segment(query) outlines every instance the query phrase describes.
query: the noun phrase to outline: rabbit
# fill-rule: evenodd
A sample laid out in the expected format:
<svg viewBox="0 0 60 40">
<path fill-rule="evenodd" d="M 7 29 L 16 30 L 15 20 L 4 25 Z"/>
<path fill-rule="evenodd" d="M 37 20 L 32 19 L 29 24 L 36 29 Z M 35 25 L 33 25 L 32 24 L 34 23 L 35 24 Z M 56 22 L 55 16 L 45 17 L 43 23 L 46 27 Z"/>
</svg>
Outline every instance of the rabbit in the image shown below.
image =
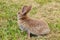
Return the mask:
<svg viewBox="0 0 60 40">
<path fill-rule="evenodd" d="M 18 19 L 18 23 L 19 27 L 22 31 L 26 31 L 28 35 L 29 38 L 31 33 L 37 35 L 37 36 L 47 34 L 49 34 L 50 30 L 48 25 L 47 22 L 43 21 L 45 20 L 41 20 L 33 19 L 31 18 L 27 15 L 30 10 L 31 10 L 32 6 L 23 6 L 23 8 L 22 9 L 18 11 L 17 15 Z"/>
</svg>

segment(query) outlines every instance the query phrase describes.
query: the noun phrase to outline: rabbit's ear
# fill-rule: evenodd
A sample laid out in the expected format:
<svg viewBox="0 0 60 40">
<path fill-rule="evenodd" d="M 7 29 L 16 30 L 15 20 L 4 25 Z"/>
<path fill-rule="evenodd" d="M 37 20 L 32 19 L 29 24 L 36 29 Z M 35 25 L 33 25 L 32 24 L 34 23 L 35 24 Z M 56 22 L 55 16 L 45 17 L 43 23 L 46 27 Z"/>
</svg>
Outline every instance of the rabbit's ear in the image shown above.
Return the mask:
<svg viewBox="0 0 60 40">
<path fill-rule="evenodd" d="M 31 6 L 24 6 L 22 9 L 22 14 L 25 15 L 31 10 Z"/>
<path fill-rule="evenodd" d="M 22 12 L 24 12 L 27 8 L 29 6 L 25 6 L 22 8 Z"/>
</svg>

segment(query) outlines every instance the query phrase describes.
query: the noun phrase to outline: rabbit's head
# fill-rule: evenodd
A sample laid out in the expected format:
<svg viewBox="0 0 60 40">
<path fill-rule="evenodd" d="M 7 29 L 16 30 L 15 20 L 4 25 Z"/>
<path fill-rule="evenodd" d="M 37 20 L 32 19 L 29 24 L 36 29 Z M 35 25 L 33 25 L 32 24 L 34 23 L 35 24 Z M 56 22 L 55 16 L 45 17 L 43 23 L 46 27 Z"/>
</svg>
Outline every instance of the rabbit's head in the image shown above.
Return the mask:
<svg viewBox="0 0 60 40">
<path fill-rule="evenodd" d="M 26 17 L 27 13 L 31 10 L 31 6 L 23 6 L 22 10 L 18 12 L 18 16 L 20 19 Z"/>
</svg>

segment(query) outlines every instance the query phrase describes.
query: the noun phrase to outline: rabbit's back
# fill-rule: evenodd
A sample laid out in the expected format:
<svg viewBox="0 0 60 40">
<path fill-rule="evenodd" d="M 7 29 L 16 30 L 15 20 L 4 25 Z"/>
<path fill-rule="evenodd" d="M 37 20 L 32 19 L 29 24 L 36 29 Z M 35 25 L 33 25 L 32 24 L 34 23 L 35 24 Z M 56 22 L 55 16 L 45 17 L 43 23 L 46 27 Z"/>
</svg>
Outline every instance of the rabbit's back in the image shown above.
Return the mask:
<svg viewBox="0 0 60 40">
<path fill-rule="evenodd" d="M 45 34 L 49 33 L 50 29 L 49 31 L 48 24 L 47 23 L 41 20 L 40 21 L 29 19 L 30 20 L 25 20 L 21 22 L 22 26 L 19 27 L 23 27 L 24 30 L 28 31 L 33 34 L 40 35 L 41 34 Z"/>
<path fill-rule="evenodd" d="M 30 29 L 33 34 L 41 35 L 46 34 L 48 34 L 50 31 L 48 25 L 49 24 L 45 24 L 47 23 L 41 20 L 39 21 L 35 21 L 35 23 L 33 22 L 35 25 L 31 25 L 31 28 Z M 32 23 L 31 22 L 31 24 L 32 24 Z"/>
</svg>

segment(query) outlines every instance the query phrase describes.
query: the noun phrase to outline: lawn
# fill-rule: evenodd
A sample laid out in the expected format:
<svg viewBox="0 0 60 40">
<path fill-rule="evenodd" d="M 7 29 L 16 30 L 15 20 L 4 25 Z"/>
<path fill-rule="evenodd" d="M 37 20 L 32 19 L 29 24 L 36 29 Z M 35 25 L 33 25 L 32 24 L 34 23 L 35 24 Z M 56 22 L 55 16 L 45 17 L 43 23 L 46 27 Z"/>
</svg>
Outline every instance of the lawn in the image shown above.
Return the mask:
<svg viewBox="0 0 60 40">
<path fill-rule="evenodd" d="M 21 33 L 21 29 L 20 31 L 18 24 L 17 23 L 17 14 L 18 10 L 19 10 L 23 7 L 21 6 L 28 5 L 32 5 L 32 9 L 29 13 L 28 15 L 33 18 L 38 19 L 44 19 L 48 24 L 51 31 L 49 35 L 45 36 L 36 37 L 32 37 L 30 40 L 60 40 L 60 0 L 0 0 L 0 40 L 28 40 L 30 39 L 27 39 L 27 33 L 25 32 Z"/>
</svg>

